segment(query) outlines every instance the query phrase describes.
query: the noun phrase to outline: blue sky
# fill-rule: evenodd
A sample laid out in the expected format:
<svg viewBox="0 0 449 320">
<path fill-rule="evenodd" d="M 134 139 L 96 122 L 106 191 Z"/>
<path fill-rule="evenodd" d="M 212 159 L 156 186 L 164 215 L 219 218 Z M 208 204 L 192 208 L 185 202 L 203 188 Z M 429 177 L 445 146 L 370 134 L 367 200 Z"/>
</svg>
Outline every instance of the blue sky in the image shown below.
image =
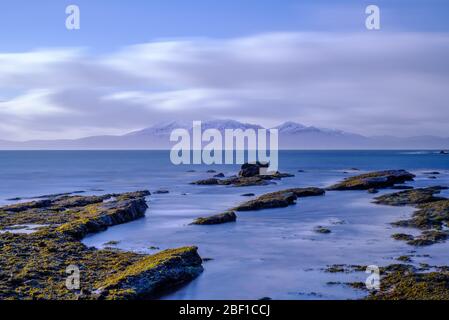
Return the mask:
<svg viewBox="0 0 449 320">
<path fill-rule="evenodd" d="M 127 2 L 120 0 L 79 0 L 75 1 L 47 0 L 34 1 L 24 0 L 3 0 L 0 6 L 0 25 L 1 35 L 0 50 L 4 52 L 54 46 L 85 46 L 98 51 L 104 51 L 127 45 L 151 41 L 156 39 L 180 37 L 235 37 L 260 33 L 280 31 L 324 31 L 335 32 L 364 30 L 364 8 L 369 4 L 377 4 L 382 10 L 382 32 L 399 31 L 414 31 L 441 32 L 449 30 L 449 2 L 444 0 L 340 0 L 225 0 L 221 1 L 207 0 L 132 0 Z M 81 10 L 82 24 L 81 31 L 69 32 L 65 29 L 65 7 L 70 4 L 77 4 Z"/>
<path fill-rule="evenodd" d="M 332 128 L 367 135 L 394 135 L 403 136 L 428 135 L 449 136 L 449 110 L 447 106 L 449 81 L 449 0 L 380 0 L 376 1 L 296 0 L 134 0 L 129 1 L 107 0 L 50 1 L 2 0 L 0 10 L 0 139 L 15 140 L 69 138 L 106 134 L 122 134 L 164 121 L 179 120 L 204 120 L 226 118 L 261 124 L 268 127 L 290 120 L 309 125 Z M 370 4 L 379 5 L 381 12 L 381 31 L 370 31 L 365 28 L 365 7 Z M 81 12 L 81 30 L 69 31 L 65 28 L 65 7 L 70 4 L 78 5 Z"/>
</svg>

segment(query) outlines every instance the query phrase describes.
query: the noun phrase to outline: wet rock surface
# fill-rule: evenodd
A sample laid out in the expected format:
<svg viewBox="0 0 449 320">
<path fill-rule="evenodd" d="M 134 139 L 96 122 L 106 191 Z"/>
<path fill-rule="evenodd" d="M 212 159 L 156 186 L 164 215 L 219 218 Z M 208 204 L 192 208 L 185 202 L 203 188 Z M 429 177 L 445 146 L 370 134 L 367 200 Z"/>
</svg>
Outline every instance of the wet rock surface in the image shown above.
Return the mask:
<svg viewBox="0 0 449 320">
<path fill-rule="evenodd" d="M 303 197 L 316 196 L 320 196 L 325 194 L 324 190 L 319 188 L 315 188 L 293 188 L 275 192 L 265 194 L 258 197 L 257 198 L 243 203 L 234 208 L 233 210 L 238 211 L 248 211 L 275 208 L 286 207 L 295 204 L 297 199 Z"/>
<path fill-rule="evenodd" d="M 416 228 L 422 231 L 419 236 L 414 236 L 407 234 L 394 234 L 392 237 L 397 240 L 402 240 L 411 245 L 418 246 L 425 246 L 444 241 L 449 238 L 449 232 L 446 230 L 449 225 L 449 199 L 442 197 L 435 196 L 435 194 L 439 194 L 441 190 L 447 189 L 446 187 L 438 186 L 433 187 L 413 189 L 385 195 L 375 198 L 374 203 L 395 206 L 415 206 L 418 210 L 413 213 L 411 218 L 406 220 L 401 220 L 393 223 L 394 226 Z"/>
<path fill-rule="evenodd" d="M 102 196 L 64 196 L 53 199 L 0 207 L 0 266 L 0 299 L 111 299 L 144 298 L 156 295 L 160 290 L 164 290 L 191 280 L 202 271 L 201 260 L 195 247 L 188 247 L 164 251 L 153 256 L 115 250 L 98 250 L 86 247 L 79 240 L 89 233 L 101 231 L 111 226 L 132 221 L 144 216 L 147 208 L 145 197 L 150 194 L 147 190 L 120 194 L 110 194 Z M 66 268 L 71 265 L 78 267 L 84 276 L 79 289 L 70 290 L 64 285 L 67 277 Z M 20 224 L 38 224 L 44 226 L 28 234 L 17 234 L 9 231 Z"/>
<path fill-rule="evenodd" d="M 237 217 L 236 216 L 235 212 L 231 211 L 207 217 L 202 217 L 198 218 L 193 222 L 190 224 L 195 225 L 208 225 L 221 224 L 231 222 L 235 222 Z"/>
<path fill-rule="evenodd" d="M 363 190 L 385 188 L 391 187 L 396 184 L 400 184 L 414 179 L 415 175 L 412 174 L 404 170 L 386 170 L 384 171 L 378 171 L 359 175 L 347 178 L 341 182 L 331 186 L 326 189 L 329 190 L 340 191 L 347 190 Z"/>
</svg>

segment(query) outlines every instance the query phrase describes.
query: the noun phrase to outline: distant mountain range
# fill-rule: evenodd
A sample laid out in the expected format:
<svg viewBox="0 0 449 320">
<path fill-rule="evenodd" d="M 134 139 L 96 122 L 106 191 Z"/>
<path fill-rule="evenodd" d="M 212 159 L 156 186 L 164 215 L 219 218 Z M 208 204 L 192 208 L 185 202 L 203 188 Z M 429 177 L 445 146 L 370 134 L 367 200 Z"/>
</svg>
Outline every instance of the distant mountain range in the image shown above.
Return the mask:
<svg viewBox="0 0 449 320">
<path fill-rule="evenodd" d="M 286 122 L 274 128 L 279 129 L 279 148 L 284 149 L 449 149 L 449 138 L 445 138 L 433 136 L 419 136 L 404 138 L 389 136 L 379 136 L 369 137 L 337 130 L 306 126 L 293 122 Z M 117 149 L 121 150 L 130 149 L 169 149 L 175 144 L 169 141 L 169 137 L 172 131 L 177 128 L 191 130 L 192 122 L 174 122 L 161 123 L 141 130 L 118 136 L 109 135 L 88 137 L 79 139 L 49 140 L 33 140 L 20 142 L 0 140 L 0 150 L 70 150 Z M 263 127 L 259 125 L 244 123 L 233 120 L 214 120 L 202 122 L 202 129 L 216 129 L 223 133 L 225 129 L 258 129 Z"/>
</svg>

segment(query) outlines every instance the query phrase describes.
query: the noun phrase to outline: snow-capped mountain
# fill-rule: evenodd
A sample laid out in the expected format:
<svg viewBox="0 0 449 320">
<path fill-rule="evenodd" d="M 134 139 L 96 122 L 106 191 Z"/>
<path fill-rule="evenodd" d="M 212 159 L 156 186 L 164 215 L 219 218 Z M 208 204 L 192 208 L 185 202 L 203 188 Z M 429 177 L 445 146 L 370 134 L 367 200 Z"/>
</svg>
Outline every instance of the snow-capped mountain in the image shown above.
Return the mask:
<svg viewBox="0 0 449 320">
<path fill-rule="evenodd" d="M 384 136 L 368 137 L 339 130 L 307 126 L 295 122 L 289 121 L 274 127 L 279 133 L 279 148 L 284 149 L 447 149 L 449 145 L 449 138 L 445 138 L 430 136 L 422 136 L 403 138 Z M 169 140 L 171 132 L 175 129 L 181 128 L 192 131 L 192 122 L 178 121 L 169 121 L 171 122 L 160 123 L 144 129 L 132 132 L 119 136 L 96 136 L 70 140 L 38 140 L 19 142 L 0 140 L 0 149 L 7 150 L 46 149 L 68 150 L 93 149 L 170 149 L 174 143 Z M 256 124 L 244 123 L 234 120 L 213 120 L 202 122 L 202 130 L 217 129 L 224 135 L 225 129 L 259 129 L 264 127 Z"/>
</svg>

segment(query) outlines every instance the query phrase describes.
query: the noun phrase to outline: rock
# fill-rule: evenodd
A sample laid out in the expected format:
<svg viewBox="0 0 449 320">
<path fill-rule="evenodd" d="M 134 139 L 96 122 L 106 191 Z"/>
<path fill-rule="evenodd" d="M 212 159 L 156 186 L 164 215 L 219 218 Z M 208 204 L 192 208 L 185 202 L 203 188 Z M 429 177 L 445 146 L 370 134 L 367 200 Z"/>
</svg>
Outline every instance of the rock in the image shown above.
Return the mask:
<svg viewBox="0 0 449 320">
<path fill-rule="evenodd" d="M 449 154 L 449 151 L 445 150 L 441 150 L 440 153 L 440 154 L 444 154 L 445 155 Z"/>
<path fill-rule="evenodd" d="M 155 191 L 154 194 L 168 194 L 169 192 L 169 191 L 164 189 L 160 189 L 160 190 Z"/>
<path fill-rule="evenodd" d="M 412 235 L 408 234 L 401 233 L 397 233 L 392 235 L 392 238 L 396 240 L 407 241 L 413 240 L 415 238 Z"/>
<path fill-rule="evenodd" d="M 43 300 L 105 299 L 138 299 L 151 296 L 191 280 L 202 271 L 201 260 L 195 247 L 167 250 L 152 256 L 116 250 L 99 250 L 87 247 L 79 240 L 89 233 L 101 231 L 110 226 L 134 220 L 144 215 L 147 207 L 145 197 L 150 194 L 147 190 L 127 193 L 99 196 L 66 196 L 56 199 L 25 203 L 12 208 L 16 211 L 12 215 L 10 206 L 0 207 L 0 229 L 5 229 L 21 224 L 36 224 L 45 226 L 32 234 L 0 233 L 0 259 L 2 267 L 0 271 L 0 300 L 8 299 Z M 77 291 L 69 290 L 63 285 L 68 277 L 64 269 L 71 264 L 79 265 L 82 270 L 82 288 Z"/>
<path fill-rule="evenodd" d="M 395 239 L 407 241 L 407 244 L 415 246 L 425 246 L 444 241 L 449 238 L 449 232 L 441 229 L 449 225 L 449 199 L 433 196 L 439 193 L 443 189 L 448 189 L 445 187 L 437 186 L 434 187 L 414 189 L 386 195 L 376 198 L 375 203 L 397 206 L 410 205 L 416 206 L 418 210 L 414 212 L 410 219 L 395 222 L 391 225 L 402 227 L 413 227 L 422 230 L 421 235 L 414 237 L 410 235 L 399 234 L 393 235 Z"/>
<path fill-rule="evenodd" d="M 194 225 L 208 225 L 221 224 L 231 222 L 235 222 L 237 217 L 236 218 L 236 214 L 232 211 L 231 211 L 207 217 L 201 217 L 196 219 L 195 221 L 190 224 Z"/>
<path fill-rule="evenodd" d="M 252 197 L 256 195 L 253 193 L 244 193 L 246 194 L 242 194 L 241 196 L 246 197 Z"/>
<path fill-rule="evenodd" d="M 113 275 L 100 284 L 98 289 L 103 299 L 149 299 L 157 297 L 162 290 L 165 291 L 176 287 L 197 277 L 203 270 L 201 257 L 198 255 L 196 247 L 185 247 L 183 248 L 166 250 L 151 256 L 146 257 L 130 266 L 123 271 Z"/>
<path fill-rule="evenodd" d="M 296 171 L 299 173 L 304 173 L 305 171 L 301 169 Z"/>
<path fill-rule="evenodd" d="M 437 179 L 437 177 L 435 176 L 429 176 L 428 179 Z"/>
<path fill-rule="evenodd" d="M 368 193 L 375 194 L 379 192 L 377 189 L 371 188 L 369 190 L 368 188 Z"/>
<path fill-rule="evenodd" d="M 269 164 L 267 163 L 263 163 L 257 162 L 255 163 L 247 163 L 242 165 L 240 171 L 238 175 L 241 177 L 252 177 L 257 176 L 261 174 L 261 169 L 264 168 L 268 168 Z"/>
<path fill-rule="evenodd" d="M 437 186 L 434 187 L 414 189 L 383 195 L 379 197 L 375 198 L 374 203 L 386 205 L 397 206 L 414 205 L 426 203 L 436 201 L 444 199 L 440 197 L 435 197 L 434 194 L 438 194 L 442 190 L 446 188 Z"/>
<path fill-rule="evenodd" d="M 430 172 L 424 172 L 424 174 L 431 175 L 438 175 L 441 173 L 437 171 L 432 171 Z"/>
<path fill-rule="evenodd" d="M 355 176 L 347 178 L 343 181 L 327 188 L 327 190 L 341 191 L 342 190 L 367 190 L 373 188 L 379 189 L 380 188 L 387 188 L 399 183 L 403 183 L 407 181 L 411 181 L 416 176 L 404 170 L 387 170 L 385 171 L 381 171 L 368 173 Z"/>
<path fill-rule="evenodd" d="M 242 165 L 241 169 L 238 176 L 232 176 L 226 179 L 216 179 L 220 177 L 209 178 L 197 181 L 190 183 L 197 185 L 230 185 L 238 187 L 249 186 L 255 186 L 266 185 L 272 183 L 271 180 L 279 180 L 283 178 L 289 177 L 293 177 L 293 175 L 285 173 L 276 172 L 272 174 L 266 175 L 259 175 L 260 168 L 265 168 L 269 166 L 258 162 L 255 164 L 246 164 Z"/>
<path fill-rule="evenodd" d="M 216 170 L 207 170 L 207 173 L 216 173 Z"/>
<path fill-rule="evenodd" d="M 286 207 L 292 205 L 296 203 L 297 198 L 303 197 L 325 195 L 325 190 L 318 188 L 293 188 L 280 191 L 265 194 L 254 199 L 241 204 L 234 209 L 236 211 L 248 211 L 265 209 L 274 208 Z"/>
<path fill-rule="evenodd" d="M 222 173 L 220 173 L 213 176 L 216 178 L 223 178 L 226 176 Z"/>
<path fill-rule="evenodd" d="M 445 270 L 424 273 L 409 265 L 402 265 L 391 265 L 381 269 L 380 290 L 370 291 L 369 295 L 366 299 L 373 300 L 399 300 L 403 301 L 408 300 L 417 300 L 421 301 L 428 300 L 449 300 L 449 291 L 448 287 L 449 279 L 449 273 Z"/>
<path fill-rule="evenodd" d="M 327 234 L 331 233 L 331 230 L 322 226 L 318 226 L 313 230 L 317 233 Z"/>
</svg>

